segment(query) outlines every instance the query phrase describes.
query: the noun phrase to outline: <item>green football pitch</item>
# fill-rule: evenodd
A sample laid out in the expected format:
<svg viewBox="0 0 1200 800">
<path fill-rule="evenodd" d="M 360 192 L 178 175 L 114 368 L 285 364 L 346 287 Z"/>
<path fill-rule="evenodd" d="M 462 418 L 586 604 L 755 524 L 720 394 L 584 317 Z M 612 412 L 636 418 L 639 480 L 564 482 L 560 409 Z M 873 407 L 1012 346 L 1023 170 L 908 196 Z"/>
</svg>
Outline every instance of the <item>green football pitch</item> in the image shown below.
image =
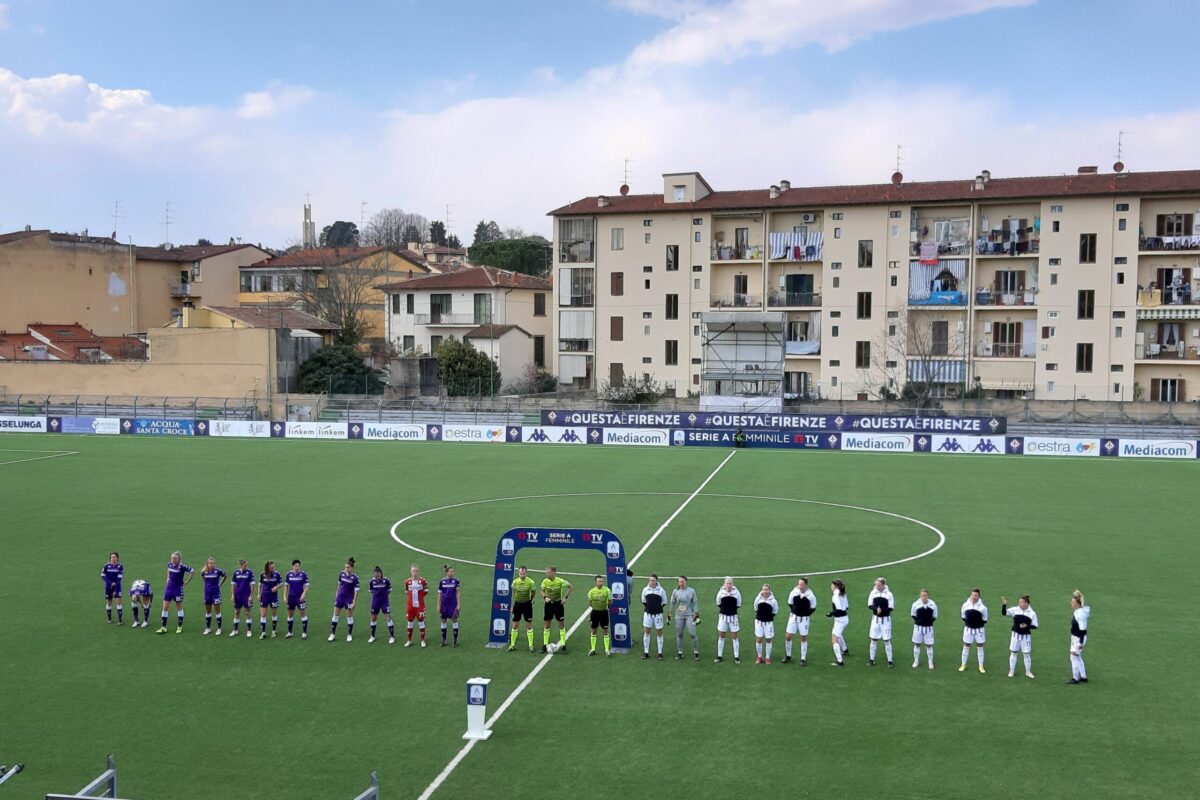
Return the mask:
<svg viewBox="0 0 1200 800">
<path fill-rule="evenodd" d="M 365 580 L 376 563 L 398 584 L 414 560 L 431 581 L 440 577 L 443 559 L 411 552 L 391 538 L 394 523 L 419 511 L 475 501 L 411 518 L 395 534 L 424 550 L 488 564 L 502 532 L 513 526 L 604 527 L 620 535 L 631 557 L 659 532 L 633 568 L 637 575 L 753 576 L 842 570 L 852 604 L 847 668 L 830 667 L 828 574 L 812 580 L 819 600 L 807 666 L 782 665 L 782 616 L 773 666 L 754 667 L 750 614 L 744 609 L 742 663 L 713 664 L 716 580 L 700 580 L 702 662 L 674 662 L 673 630 L 668 626 L 667 661 L 587 657 L 586 627 L 532 679 L 495 725 L 493 738 L 474 747 L 447 776 L 434 797 L 750 796 L 889 797 L 1195 797 L 1200 695 L 1194 674 L 1199 650 L 1191 601 L 1200 547 L 1197 463 L 1112 460 L 762 451 L 725 450 L 26 436 L 0 438 L 0 762 L 28 765 L 0 794 L 31 798 L 80 788 L 116 753 L 122 796 L 143 800 L 231 797 L 351 798 L 377 769 L 385 798 L 418 797 L 462 749 L 466 678 L 490 676 L 492 713 L 544 657 L 486 649 L 492 570 L 459 562 L 464 602 L 462 646 L 428 649 L 371 644 L 361 603 L 353 643 L 326 641 L 336 575 L 351 555 Z M 204 637 L 199 580 L 188 588 L 186 633 L 155 636 L 153 630 L 105 624 L 99 571 L 110 550 L 120 550 L 126 581 L 147 577 L 160 598 L 167 557 L 176 548 L 195 569 L 211 554 L 225 570 L 301 558 L 311 577 L 309 640 L 254 640 Z M 877 572 L 886 575 L 897 598 L 895 670 L 867 667 L 867 596 Z M 1007 677 L 1008 625 L 1000 617 L 1000 597 L 1030 593 L 1042 626 L 1033 636 L 1034 680 Z M 959 671 L 961 602 L 978 584 L 991 611 L 986 674 Z M 924 586 L 940 606 L 936 670 L 912 669 L 908 606 Z M 1084 589 L 1092 610 L 1085 686 L 1068 686 L 1069 592 Z M 556 556 L 559 569 L 588 574 L 602 565 L 596 553 Z M 926 556 L 880 569 L 857 569 L 921 554 L 939 543 L 934 531 L 903 516 L 944 531 L 945 545 Z M 587 577 L 575 577 L 568 621 L 580 615 Z M 796 579 L 770 580 L 782 604 Z M 738 583 L 747 601 L 763 582 L 747 576 Z M 523 552 L 533 571 L 545 566 L 544 554 Z"/>
</svg>

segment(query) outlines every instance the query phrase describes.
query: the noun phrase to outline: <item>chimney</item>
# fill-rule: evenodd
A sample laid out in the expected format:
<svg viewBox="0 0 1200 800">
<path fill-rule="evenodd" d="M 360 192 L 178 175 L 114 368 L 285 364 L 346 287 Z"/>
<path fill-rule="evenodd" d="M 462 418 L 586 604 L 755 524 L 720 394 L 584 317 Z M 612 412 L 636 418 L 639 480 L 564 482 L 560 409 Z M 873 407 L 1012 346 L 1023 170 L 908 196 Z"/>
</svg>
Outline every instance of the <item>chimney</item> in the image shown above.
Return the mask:
<svg viewBox="0 0 1200 800">
<path fill-rule="evenodd" d="M 1076 174 L 1083 175 L 1098 174 L 1098 166 L 1079 166 Z"/>
<path fill-rule="evenodd" d="M 985 184 L 990 181 L 991 177 L 990 171 L 985 169 L 981 173 Z"/>
<path fill-rule="evenodd" d="M 974 191 L 983 191 L 985 187 L 986 182 L 984 176 L 981 174 L 976 176 L 974 186 Z"/>
<path fill-rule="evenodd" d="M 778 198 L 780 195 L 780 187 L 777 185 L 771 185 L 769 188 L 769 197 L 772 199 Z"/>
<path fill-rule="evenodd" d="M 25 232 L 31 232 L 32 229 L 30 224 L 26 224 L 24 228 Z"/>
<path fill-rule="evenodd" d="M 779 188 L 781 193 L 788 191 L 791 187 L 790 181 L 785 179 L 779 182 Z"/>
<path fill-rule="evenodd" d="M 597 201 L 598 207 L 602 208 L 607 207 L 610 203 L 608 198 L 603 195 L 599 195 Z"/>
</svg>

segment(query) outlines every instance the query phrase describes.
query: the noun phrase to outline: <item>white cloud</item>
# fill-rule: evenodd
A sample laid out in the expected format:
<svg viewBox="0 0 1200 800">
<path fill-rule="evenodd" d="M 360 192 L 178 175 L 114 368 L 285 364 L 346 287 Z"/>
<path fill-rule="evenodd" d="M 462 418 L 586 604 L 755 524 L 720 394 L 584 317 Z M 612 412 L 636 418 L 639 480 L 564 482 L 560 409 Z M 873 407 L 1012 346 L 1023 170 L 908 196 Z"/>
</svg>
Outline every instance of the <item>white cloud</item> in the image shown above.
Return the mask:
<svg viewBox="0 0 1200 800">
<path fill-rule="evenodd" d="M 648 0 L 618 0 L 618 6 L 648 14 L 657 7 L 659 15 L 677 19 L 676 25 L 632 50 L 626 66 L 638 71 L 667 66 L 692 65 L 713 61 L 729 62 L 752 55 L 771 55 L 781 50 L 815 44 L 834 52 L 879 32 L 893 31 L 997 8 L 1032 4 L 1036 0 L 844 0 L 816 3 L 811 0 L 729 0 L 713 3 L 670 2 L 661 7 Z"/>
<path fill-rule="evenodd" d="M 305 105 L 315 96 L 315 92 L 304 86 L 288 85 L 278 81 L 271 81 L 265 90 L 243 93 L 237 114 L 244 119 L 268 119 L 297 110 Z"/>
</svg>

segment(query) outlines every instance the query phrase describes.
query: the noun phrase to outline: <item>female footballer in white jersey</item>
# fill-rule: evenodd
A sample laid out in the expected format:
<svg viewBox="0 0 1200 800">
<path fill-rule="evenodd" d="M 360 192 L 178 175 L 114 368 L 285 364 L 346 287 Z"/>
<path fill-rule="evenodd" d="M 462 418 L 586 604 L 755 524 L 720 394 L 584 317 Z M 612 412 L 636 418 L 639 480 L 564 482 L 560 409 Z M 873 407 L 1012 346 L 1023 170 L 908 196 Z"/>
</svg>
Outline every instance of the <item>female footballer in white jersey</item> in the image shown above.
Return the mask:
<svg viewBox="0 0 1200 800">
<path fill-rule="evenodd" d="M 718 634 L 717 647 L 717 655 L 713 662 L 718 663 L 723 661 L 725 638 L 727 633 L 731 636 L 735 664 L 740 664 L 740 654 L 738 637 L 739 627 L 738 611 L 743 603 L 740 592 L 733 583 L 733 579 L 727 576 L 717 594 L 716 603 L 718 610 L 717 630 Z"/>
<path fill-rule="evenodd" d="M 922 644 L 926 646 L 928 665 L 929 670 L 934 669 L 934 624 L 937 619 L 938 611 L 936 603 L 930 598 L 927 590 L 922 588 L 918 600 L 912 604 L 910 613 L 914 624 L 912 640 L 913 644 L 913 669 L 917 668 L 919 664 L 920 649 Z"/>
<path fill-rule="evenodd" d="M 959 671 L 964 672 L 967 668 L 971 645 L 976 647 L 979 673 L 986 673 L 984 665 L 986 636 L 985 629 L 988 619 L 988 610 L 981 598 L 980 588 L 974 588 L 961 608 L 961 617 L 964 623 L 963 644 L 961 663 Z"/>
<path fill-rule="evenodd" d="M 844 667 L 844 656 L 848 655 L 848 651 L 843 634 L 849 622 L 848 610 L 850 602 L 846 596 L 846 588 L 844 582 L 838 579 L 831 581 L 831 611 L 825 615 L 834 619 L 831 637 L 831 644 L 836 657 L 831 666 Z"/>
<path fill-rule="evenodd" d="M 771 590 L 769 584 L 763 584 L 760 594 L 754 599 L 756 664 L 764 664 L 764 644 L 765 646 L 765 664 L 770 665 L 771 661 L 774 633 L 774 620 L 779 611 L 779 605 Z"/>
<path fill-rule="evenodd" d="M 889 669 L 894 667 L 892 645 L 892 627 L 891 614 L 895 606 L 894 598 L 883 577 L 878 577 L 875 582 L 872 590 L 869 595 L 867 606 L 871 610 L 872 616 L 869 632 L 869 666 L 874 666 L 878 641 L 883 640 Z"/>
<path fill-rule="evenodd" d="M 1018 652 L 1022 653 L 1026 678 L 1035 678 L 1031 668 L 1031 634 L 1038 626 L 1038 620 L 1037 615 L 1030 605 L 1030 596 L 1026 594 L 1019 598 L 1018 607 L 1008 608 L 1006 599 L 1002 594 L 1002 614 L 1013 619 L 1012 632 L 1010 642 L 1010 653 L 1008 677 L 1014 677 L 1016 668 Z"/>
<path fill-rule="evenodd" d="M 800 635 L 800 666 L 807 666 L 807 656 L 808 636 L 811 618 L 816 606 L 816 599 L 805 578 L 800 578 L 796 586 L 788 596 L 789 616 L 786 629 L 785 642 L 785 653 L 784 664 L 792 661 L 793 636 Z"/>
<path fill-rule="evenodd" d="M 1087 638 L 1088 622 L 1090 615 L 1090 607 L 1085 604 L 1083 593 L 1076 589 L 1071 596 L 1072 619 L 1071 623 L 1070 656 L 1072 671 L 1072 678 L 1066 684 L 1073 685 L 1088 682 L 1086 671 L 1082 655 Z"/>
</svg>

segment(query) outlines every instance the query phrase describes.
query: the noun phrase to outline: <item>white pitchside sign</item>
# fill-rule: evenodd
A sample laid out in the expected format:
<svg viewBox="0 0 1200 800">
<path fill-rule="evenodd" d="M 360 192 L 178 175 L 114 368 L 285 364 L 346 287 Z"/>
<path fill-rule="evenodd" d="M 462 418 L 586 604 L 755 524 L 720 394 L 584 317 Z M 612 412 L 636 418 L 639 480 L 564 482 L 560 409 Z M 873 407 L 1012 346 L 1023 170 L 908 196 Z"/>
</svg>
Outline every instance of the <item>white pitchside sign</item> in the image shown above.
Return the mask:
<svg viewBox="0 0 1200 800">
<path fill-rule="evenodd" d="M 461 738 L 471 740 L 486 740 L 492 735 L 493 731 L 485 727 L 486 721 L 487 689 L 490 679 L 479 677 L 475 677 L 467 680 L 467 731 Z"/>
</svg>

